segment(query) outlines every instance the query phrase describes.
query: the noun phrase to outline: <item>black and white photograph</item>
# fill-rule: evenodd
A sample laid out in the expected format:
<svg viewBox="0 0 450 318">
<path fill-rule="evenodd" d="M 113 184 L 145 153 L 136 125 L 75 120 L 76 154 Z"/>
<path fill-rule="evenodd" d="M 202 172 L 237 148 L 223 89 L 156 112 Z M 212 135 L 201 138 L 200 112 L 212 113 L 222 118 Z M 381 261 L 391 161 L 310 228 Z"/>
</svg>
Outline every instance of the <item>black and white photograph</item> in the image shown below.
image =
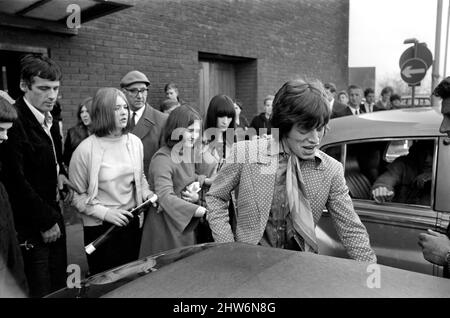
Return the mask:
<svg viewBox="0 0 450 318">
<path fill-rule="evenodd" d="M 151 304 L 167 313 L 191 313 L 204 316 L 220 313 L 287 313 L 296 308 L 296 299 L 433 299 L 450 297 L 450 58 L 450 0 L 0 0 L 0 298 L 65 299 L 96 298 L 159 299 Z"/>
</svg>

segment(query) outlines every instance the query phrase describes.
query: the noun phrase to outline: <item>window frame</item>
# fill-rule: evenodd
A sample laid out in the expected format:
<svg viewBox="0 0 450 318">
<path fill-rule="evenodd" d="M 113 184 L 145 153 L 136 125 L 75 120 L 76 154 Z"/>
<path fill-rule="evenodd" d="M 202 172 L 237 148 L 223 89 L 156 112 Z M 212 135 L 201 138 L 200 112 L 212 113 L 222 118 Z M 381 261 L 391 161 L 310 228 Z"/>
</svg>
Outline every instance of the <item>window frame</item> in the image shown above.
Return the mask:
<svg viewBox="0 0 450 318">
<path fill-rule="evenodd" d="M 320 150 L 327 154 L 326 150 L 332 147 L 340 146 L 341 150 L 340 161 L 343 166 L 344 174 L 346 170 L 347 152 L 347 145 L 356 144 L 376 142 L 388 142 L 396 140 L 434 140 L 432 175 L 431 187 L 430 206 L 396 202 L 387 202 L 382 204 L 382 206 L 412 208 L 429 209 L 434 211 L 435 205 L 437 168 L 439 151 L 439 136 L 402 136 L 400 137 L 388 137 L 364 139 L 359 139 L 343 141 L 335 143 L 323 145 Z M 373 199 L 366 199 L 352 198 L 353 203 L 362 202 L 372 203 L 378 205 Z M 387 153 L 383 153 L 383 161 L 386 154 Z M 385 151 L 387 151 L 386 147 Z"/>
</svg>

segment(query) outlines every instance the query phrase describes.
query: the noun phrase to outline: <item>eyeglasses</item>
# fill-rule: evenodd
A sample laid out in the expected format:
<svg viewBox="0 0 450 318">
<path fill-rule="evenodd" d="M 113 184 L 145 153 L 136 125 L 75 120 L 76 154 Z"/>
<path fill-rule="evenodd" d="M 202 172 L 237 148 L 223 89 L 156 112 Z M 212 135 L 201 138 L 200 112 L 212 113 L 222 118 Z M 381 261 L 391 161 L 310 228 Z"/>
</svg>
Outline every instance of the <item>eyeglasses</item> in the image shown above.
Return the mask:
<svg viewBox="0 0 450 318">
<path fill-rule="evenodd" d="M 140 93 L 144 95 L 147 94 L 148 90 L 148 88 L 136 89 L 138 88 L 135 88 L 131 89 L 126 89 L 126 91 L 128 91 L 132 96 L 137 97 L 139 94 Z"/>
</svg>

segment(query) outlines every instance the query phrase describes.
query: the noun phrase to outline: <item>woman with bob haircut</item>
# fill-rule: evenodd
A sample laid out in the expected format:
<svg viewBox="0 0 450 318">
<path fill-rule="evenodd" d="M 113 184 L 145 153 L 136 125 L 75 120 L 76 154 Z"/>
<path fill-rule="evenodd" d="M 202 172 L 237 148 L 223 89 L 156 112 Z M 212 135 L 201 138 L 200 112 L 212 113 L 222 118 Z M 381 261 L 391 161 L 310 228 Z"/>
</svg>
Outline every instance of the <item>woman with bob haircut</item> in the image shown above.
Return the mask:
<svg viewBox="0 0 450 318">
<path fill-rule="evenodd" d="M 234 109 L 234 103 L 232 99 L 226 95 L 221 94 L 213 97 L 210 102 L 207 111 L 205 123 L 204 142 L 206 146 L 204 150 L 206 156 L 204 161 L 208 163 L 205 167 L 208 176 L 209 176 L 216 172 L 222 162 L 229 154 L 234 141 L 234 134 L 236 113 Z M 227 133 L 227 129 L 232 129 L 228 134 Z"/>
<path fill-rule="evenodd" d="M 376 262 L 376 257 L 370 245 L 367 231 L 354 210 L 344 177 L 342 164 L 318 149 L 321 140 L 325 132 L 330 116 L 330 111 L 324 88 L 319 81 L 309 82 L 301 80 L 293 80 L 284 84 L 277 93 L 273 102 L 272 123 L 272 137 L 262 138 L 248 142 L 244 141 L 236 143 L 231 154 L 217 176 L 206 196 L 206 200 L 209 212 L 207 217 L 215 242 L 230 242 L 234 241 L 299 251 L 318 252 L 316 226 L 322 214 L 323 209 L 327 208 L 333 219 L 336 230 L 350 257 L 359 261 Z M 236 230 L 230 227 L 228 213 L 228 203 L 231 197 L 230 192 L 239 187 Z"/>
<path fill-rule="evenodd" d="M 82 141 L 73 154 L 69 169 L 69 177 L 76 189 L 73 203 L 81 214 L 84 227 L 84 240 L 87 245 L 104 233 L 113 224 L 120 228 L 103 245 L 99 246 L 95 252 L 87 256 L 90 271 L 91 275 L 105 270 L 137 259 L 140 243 L 142 214 L 135 217 L 128 211 L 155 195 L 150 189 L 144 174 L 143 165 L 143 146 L 141 140 L 136 136 L 128 132 L 129 126 L 129 106 L 126 98 L 122 92 L 115 88 L 100 88 L 95 95 L 92 104 L 92 135 Z"/>
<path fill-rule="evenodd" d="M 202 152 L 203 156 L 202 163 L 197 166 L 197 170 L 199 174 L 203 174 L 210 178 L 214 178 L 222 165 L 225 159 L 230 152 L 234 142 L 236 123 L 236 114 L 234 102 L 228 95 L 220 94 L 213 97 L 210 102 L 207 110 L 205 124 L 204 140 Z M 202 219 L 197 229 L 197 238 L 199 243 L 212 242 L 213 238 L 206 220 Z M 204 186 L 200 194 L 202 201 L 201 205 L 206 206 L 204 198 L 209 188 Z M 234 213 L 232 207 L 234 206 L 230 202 L 230 219 L 233 220 Z"/>
<path fill-rule="evenodd" d="M 200 115 L 190 106 L 182 105 L 171 112 L 166 123 L 164 135 L 166 145 L 160 148 L 152 158 L 149 169 L 150 178 L 149 182 L 159 198 L 159 209 L 151 208 L 145 220 L 139 257 L 143 257 L 171 249 L 196 244 L 196 240 L 194 231 L 199 221 L 206 213 L 206 208 L 198 205 L 199 197 L 198 192 L 201 186 L 212 183 L 206 176 L 196 174 L 195 166 L 200 150 L 198 145 L 201 127 Z"/>
<path fill-rule="evenodd" d="M 67 132 L 67 135 L 64 146 L 63 162 L 69 167 L 70 160 L 74 151 L 82 141 L 88 137 L 91 134 L 90 127 L 92 121 L 90 116 L 92 101 L 92 97 L 88 97 L 81 102 L 78 107 L 77 112 L 77 124 L 69 129 Z"/>
</svg>

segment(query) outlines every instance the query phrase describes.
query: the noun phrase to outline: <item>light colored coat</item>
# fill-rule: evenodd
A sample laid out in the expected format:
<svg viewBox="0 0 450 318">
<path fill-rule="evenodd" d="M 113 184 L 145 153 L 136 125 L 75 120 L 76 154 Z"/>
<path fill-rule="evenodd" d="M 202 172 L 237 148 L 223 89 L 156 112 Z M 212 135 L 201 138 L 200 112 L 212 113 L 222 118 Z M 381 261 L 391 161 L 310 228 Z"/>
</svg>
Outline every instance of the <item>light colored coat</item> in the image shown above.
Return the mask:
<svg viewBox="0 0 450 318">
<path fill-rule="evenodd" d="M 271 139 L 263 138 L 255 140 L 239 142 L 235 145 L 229 158 L 218 174 L 206 197 L 208 209 L 207 219 L 210 225 L 215 241 L 220 242 L 230 242 L 235 241 L 256 244 L 260 242 L 267 224 L 273 197 L 274 187 L 279 158 L 278 143 Z M 319 159 L 318 165 L 314 160 L 302 161 L 301 167 L 306 187 L 306 192 L 312 211 L 315 226 L 317 224 L 325 207 L 329 211 L 338 234 L 350 257 L 357 260 L 375 262 L 377 258 L 370 246 L 368 234 L 355 211 L 345 181 L 342 165 L 338 161 L 318 150 L 315 157 Z M 238 209 L 236 231 L 232 232 L 228 218 L 228 202 L 231 198 L 230 193 L 235 188 L 239 189 Z"/>
<path fill-rule="evenodd" d="M 165 145 L 156 152 L 151 161 L 149 171 L 150 177 L 149 181 L 158 196 L 160 205 L 158 210 L 152 207 L 145 219 L 142 236 L 140 251 L 140 258 L 171 249 L 196 244 L 194 231 L 200 219 L 194 216 L 196 211 L 199 207 L 199 205 L 186 201 L 181 198 L 181 192 L 189 185 L 196 181 L 202 186 L 204 182 L 205 176 L 195 174 L 195 164 L 187 162 L 180 162 L 172 157 L 172 149 Z"/>
<path fill-rule="evenodd" d="M 70 162 L 69 173 L 69 178 L 76 188 L 74 195 L 73 204 L 81 213 L 84 226 L 94 226 L 102 224 L 108 208 L 100 204 L 96 197 L 98 193 L 98 177 L 105 150 L 100 143 L 97 136 L 92 135 L 81 142 L 74 152 Z M 143 202 L 146 198 L 152 194 L 144 174 L 143 161 L 143 146 L 141 140 L 136 136 L 132 134 L 127 134 L 128 139 L 126 145 L 134 167 L 135 190 L 135 198 L 137 205 Z"/>
</svg>

